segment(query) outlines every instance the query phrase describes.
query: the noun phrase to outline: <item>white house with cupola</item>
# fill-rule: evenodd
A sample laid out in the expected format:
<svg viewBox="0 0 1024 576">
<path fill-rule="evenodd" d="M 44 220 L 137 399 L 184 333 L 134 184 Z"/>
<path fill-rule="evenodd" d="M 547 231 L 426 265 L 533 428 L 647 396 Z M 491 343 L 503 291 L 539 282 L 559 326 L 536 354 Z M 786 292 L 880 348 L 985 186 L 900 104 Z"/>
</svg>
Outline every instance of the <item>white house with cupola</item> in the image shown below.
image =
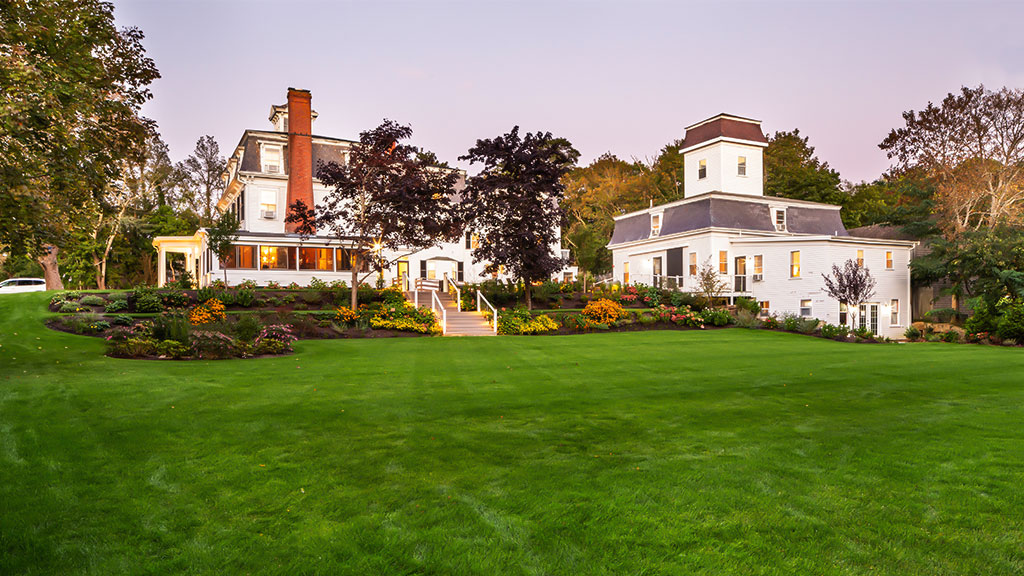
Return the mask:
<svg viewBox="0 0 1024 576">
<path fill-rule="evenodd" d="M 287 104 L 272 106 L 269 114 L 270 128 L 266 130 L 247 129 L 232 152 L 224 176 L 226 187 L 217 205 L 219 212 L 235 214 L 241 223 L 237 241 L 229 258 L 219 262 L 206 247 L 205 232 L 201 230 L 193 237 L 163 237 L 155 239 L 154 244 L 159 253 L 159 283 L 166 282 L 166 254 L 174 252 L 185 254 L 186 266 L 202 285 L 226 276 L 231 286 L 250 279 L 263 286 L 271 283 L 308 285 L 312 279 L 351 281 L 353 242 L 330 237 L 323 230 L 313 237 L 303 238 L 285 220 L 289 207 L 298 199 L 310 206 L 322 203 L 329 191 L 316 177 L 318 164 L 333 162 L 344 164 L 357 141 L 314 134 L 312 126 L 318 115 L 311 107 L 311 93 L 305 90 L 289 89 Z M 473 263 L 472 251 L 478 241 L 470 231 L 458 242 L 441 242 L 425 250 L 408 250 L 383 254 L 394 265 L 382 271 L 371 271 L 367 281 L 372 284 L 380 277 L 389 285 L 403 278 L 476 282 L 494 278 L 507 279 L 504 275 L 485 273 L 486 263 Z M 567 267 L 554 276 L 559 279 L 575 275 L 575 267 Z M 459 171 L 458 191 L 465 186 L 465 172 Z M 560 245 L 551 248 L 560 252 Z"/>
<path fill-rule="evenodd" d="M 764 315 L 794 314 L 848 326 L 852 316 L 844 305 L 830 298 L 825 291 L 823 274 L 830 274 L 833 265 L 852 259 L 869 270 L 877 282 L 874 297 L 856 311 L 857 323 L 884 337 L 900 338 L 911 321 L 911 288 L 909 264 L 916 241 L 851 237 L 842 223 L 839 206 L 768 196 L 764 195 L 763 149 L 768 146 L 759 121 L 723 113 L 686 128 L 682 151 L 684 158 L 684 199 L 615 217 L 614 233 L 608 246 L 613 255 L 613 275 L 620 283 L 641 283 L 688 291 L 698 291 L 698 273 L 703 265 L 713 266 L 727 286 L 724 297 L 732 301 L 741 296 L 758 301 Z"/>
</svg>

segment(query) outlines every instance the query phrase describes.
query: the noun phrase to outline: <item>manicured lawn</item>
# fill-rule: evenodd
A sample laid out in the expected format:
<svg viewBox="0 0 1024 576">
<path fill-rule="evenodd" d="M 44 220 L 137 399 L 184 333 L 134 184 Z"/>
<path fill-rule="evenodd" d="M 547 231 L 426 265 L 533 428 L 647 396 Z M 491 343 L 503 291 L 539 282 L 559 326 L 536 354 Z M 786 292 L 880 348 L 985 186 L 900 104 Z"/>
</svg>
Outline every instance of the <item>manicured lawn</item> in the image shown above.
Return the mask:
<svg viewBox="0 0 1024 576">
<path fill-rule="evenodd" d="M 940 344 L 852 345 L 781 333 L 739 330 L 629 333 L 555 337 L 441 338 L 299 342 L 294 357 L 189 363 L 105 359 L 102 341 L 43 329 L 45 294 L 0 296 L 0 574 L 817 574 L 1021 574 L 1024 570 L 1024 355 L 1021 350 Z"/>
</svg>

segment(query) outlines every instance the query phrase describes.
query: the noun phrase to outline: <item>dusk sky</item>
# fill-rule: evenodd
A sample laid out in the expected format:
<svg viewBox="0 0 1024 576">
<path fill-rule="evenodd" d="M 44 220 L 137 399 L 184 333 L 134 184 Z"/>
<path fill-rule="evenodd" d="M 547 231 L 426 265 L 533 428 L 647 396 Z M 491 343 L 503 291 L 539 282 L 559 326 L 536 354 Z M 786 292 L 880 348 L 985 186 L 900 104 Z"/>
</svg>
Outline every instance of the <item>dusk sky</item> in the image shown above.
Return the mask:
<svg viewBox="0 0 1024 576">
<path fill-rule="evenodd" d="M 722 111 L 763 120 L 765 133 L 799 128 L 823 158 L 849 180 L 876 179 L 890 164 L 876 145 L 901 121 L 902 111 L 921 108 L 963 85 L 1024 87 L 1024 3 L 857 2 L 611 2 L 607 1 L 349 2 L 206 0 L 117 0 L 115 12 L 120 24 L 140 27 L 146 35 L 145 46 L 161 72 L 144 114 L 156 120 L 175 161 L 188 155 L 200 135 L 212 134 L 228 156 L 246 128 L 267 129 L 270 105 L 284 103 L 288 86 L 310 89 L 318 116 L 313 133 L 352 139 L 387 118 L 413 125 L 415 143 L 454 163 L 479 138 L 497 136 L 517 124 L 527 131 L 545 130 L 569 139 L 582 154 L 581 164 L 609 151 L 624 159 L 651 159 L 666 144 L 683 136 L 685 126 Z"/>
</svg>

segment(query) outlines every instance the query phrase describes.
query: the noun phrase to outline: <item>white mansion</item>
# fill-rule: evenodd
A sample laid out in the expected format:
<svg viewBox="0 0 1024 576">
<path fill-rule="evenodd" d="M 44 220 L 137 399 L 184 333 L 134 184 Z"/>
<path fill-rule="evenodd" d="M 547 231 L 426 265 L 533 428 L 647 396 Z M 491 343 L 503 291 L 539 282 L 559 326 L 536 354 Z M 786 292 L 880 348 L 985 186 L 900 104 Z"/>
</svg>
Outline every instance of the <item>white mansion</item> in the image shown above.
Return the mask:
<svg viewBox="0 0 1024 576">
<path fill-rule="evenodd" d="M 762 153 L 767 144 L 759 121 L 723 114 L 687 127 L 683 144 L 685 199 L 616 217 L 613 235 L 608 247 L 613 253 L 614 278 L 624 283 L 645 283 L 697 292 L 697 270 L 707 263 L 715 267 L 728 285 L 726 298 L 748 297 L 759 302 L 764 314 L 794 314 L 849 325 L 848 310 L 825 293 L 822 274 L 830 274 L 832 266 L 853 259 L 868 269 L 877 282 L 874 298 L 859 308 L 856 321 L 879 335 L 900 339 L 910 322 L 911 288 L 909 262 L 916 242 L 896 240 L 850 237 L 841 221 L 839 206 L 764 196 Z"/>
<path fill-rule="evenodd" d="M 201 230 L 191 237 L 158 237 L 153 242 L 159 253 L 159 286 L 166 282 L 166 253 L 185 253 L 186 267 L 202 286 L 226 275 L 228 283 L 234 285 L 246 280 L 255 280 L 260 286 L 275 282 L 283 286 L 295 282 L 305 287 L 313 279 L 351 281 L 352 245 L 323 235 L 302 239 L 285 220 L 290 205 L 301 198 L 308 205 L 321 204 L 329 190 L 314 176 L 320 161 L 345 163 L 349 151 L 356 141 L 312 134 L 312 124 L 318 115 L 311 107 L 311 93 L 305 90 L 289 89 L 287 104 L 272 107 L 270 113 L 271 130 L 246 129 L 227 162 L 225 190 L 217 205 L 218 211 L 236 213 L 240 222 L 240 231 L 233 253 L 221 263 L 206 248 L 206 232 Z M 394 265 L 380 274 L 388 285 L 403 277 L 474 282 L 503 276 L 484 274 L 485 263 L 473 263 L 472 252 L 477 239 L 468 231 L 460 242 L 438 244 L 428 249 L 383 254 Z M 565 268 L 556 278 L 574 276 L 575 268 Z M 465 186 L 465 173 L 461 171 L 457 191 Z M 372 273 L 365 281 L 373 284 L 379 275 Z"/>
</svg>

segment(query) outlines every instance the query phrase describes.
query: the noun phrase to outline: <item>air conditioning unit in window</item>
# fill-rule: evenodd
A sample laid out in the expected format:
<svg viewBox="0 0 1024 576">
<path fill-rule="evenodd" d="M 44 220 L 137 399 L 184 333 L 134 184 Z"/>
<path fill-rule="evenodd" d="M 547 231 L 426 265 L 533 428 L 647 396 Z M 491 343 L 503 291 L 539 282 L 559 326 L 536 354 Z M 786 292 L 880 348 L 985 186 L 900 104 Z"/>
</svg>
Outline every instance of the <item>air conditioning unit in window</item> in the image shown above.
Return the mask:
<svg viewBox="0 0 1024 576">
<path fill-rule="evenodd" d="M 776 231 L 782 232 L 786 232 L 786 225 L 784 224 L 777 224 L 775 225 Z"/>
<path fill-rule="evenodd" d="M 753 282 L 759 282 L 763 281 L 763 274 L 754 274 L 752 277 Z"/>
<path fill-rule="evenodd" d="M 272 210 L 265 210 L 261 211 L 261 217 L 264 219 L 275 219 L 276 217 L 276 211 Z"/>
<path fill-rule="evenodd" d="M 266 167 L 266 171 L 267 173 L 276 174 L 280 172 L 280 166 L 278 165 L 267 165 Z"/>
</svg>

